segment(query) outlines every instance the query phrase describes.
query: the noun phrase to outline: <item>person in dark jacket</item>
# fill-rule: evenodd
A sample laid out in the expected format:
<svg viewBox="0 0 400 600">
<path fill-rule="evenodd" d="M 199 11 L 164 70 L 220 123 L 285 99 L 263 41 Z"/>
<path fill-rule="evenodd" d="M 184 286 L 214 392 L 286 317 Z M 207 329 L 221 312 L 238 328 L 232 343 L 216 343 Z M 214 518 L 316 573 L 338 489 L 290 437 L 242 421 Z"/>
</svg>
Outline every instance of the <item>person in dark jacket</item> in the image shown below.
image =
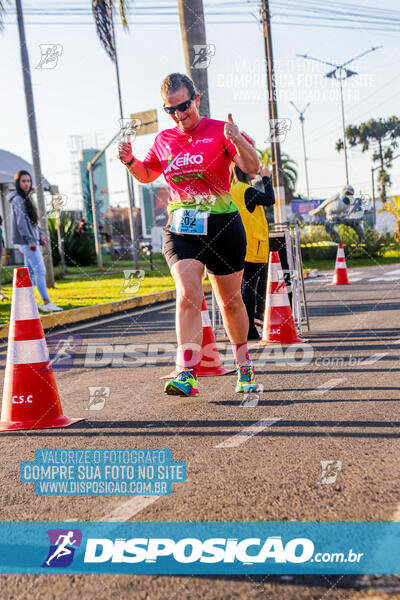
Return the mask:
<svg viewBox="0 0 400 600">
<path fill-rule="evenodd" d="M 236 164 L 231 170 L 231 191 L 233 201 L 238 208 L 245 228 L 247 241 L 247 248 L 244 266 L 242 289 L 242 295 L 249 319 L 248 340 L 259 340 L 260 336 L 255 323 L 255 312 L 258 286 L 260 279 L 266 282 L 266 275 L 269 251 L 269 243 L 268 224 L 264 210 L 264 206 L 271 206 L 275 203 L 275 199 L 271 179 L 271 173 L 267 167 L 261 167 L 261 174 L 264 187 L 264 192 L 259 191 L 250 185 L 250 181 L 256 175 L 247 175 Z"/>
<path fill-rule="evenodd" d="M 12 240 L 14 244 L 18 244 L 24 256 L 24 264 L 28 268 L 32 282 L 37 288 L 43 300 L 43 305 L 38 305 L 39 309 L 43 312 L 61 311 L 62 309 L 49 300 L 46 282 L 46 273 L 42 255 L 40 249 L 40 245 L 44 245 L 45 241 L 38 224 L 38 217 L 36 209 L 31 199 L 32 185 L 32 180 L 30 174 L 24 170 L 19 170 L 14 177 L 15 183 L 15 192 L 11 192 L 8 197 L 11 204 L 12 216 Z"/>
</svg>

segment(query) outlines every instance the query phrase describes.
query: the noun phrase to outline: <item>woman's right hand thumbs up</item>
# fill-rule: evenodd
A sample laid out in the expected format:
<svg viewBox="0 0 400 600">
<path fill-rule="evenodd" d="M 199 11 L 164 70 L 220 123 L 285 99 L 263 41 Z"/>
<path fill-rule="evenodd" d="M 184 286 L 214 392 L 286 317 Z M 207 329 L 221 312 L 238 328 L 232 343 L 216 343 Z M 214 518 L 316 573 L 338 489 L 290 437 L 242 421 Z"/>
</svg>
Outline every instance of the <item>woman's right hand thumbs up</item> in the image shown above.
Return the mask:
<svg viewBox="0 0 400 600">
<path fill-rule="evenodd" d="M 121 162 L 125 164 L 129 162 L 133 158 L 131 141 L 129 133 L 126 142 L 121 142 L 118 147 L 118 154 L 117 156 Z"/>
</svg>

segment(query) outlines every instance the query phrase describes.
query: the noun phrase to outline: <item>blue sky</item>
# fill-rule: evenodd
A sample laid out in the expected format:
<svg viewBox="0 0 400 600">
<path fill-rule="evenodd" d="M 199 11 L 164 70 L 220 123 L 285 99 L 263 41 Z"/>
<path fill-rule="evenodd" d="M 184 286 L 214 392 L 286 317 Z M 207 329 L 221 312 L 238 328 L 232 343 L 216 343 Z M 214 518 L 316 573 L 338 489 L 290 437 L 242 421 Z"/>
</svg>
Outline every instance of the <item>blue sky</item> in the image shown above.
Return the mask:
<svg viewBox="0 0 400 600">
<path fill-rule="evenodd" d="M 298 192 L 306 192 L 300 126 L 297 115 L 290 103 L 291 99 L 302 109 L 310 101 L 305 123 L 311 197 L 323 198 L 340 189 L 345 183 L 343 155 L 336 152 L 334 143 L 341 135 L 341 115 L 336 83 L 322 76 L 330 69 L 295 56 L 304 53 L 334 62 L 342 62 L 373 46 L 384 45 L 381 49 L 352 64 L 351 68 L 360 73 L 345 84 L 345 104 L 346 122 L 356 124 L 374 117 L 386 117 L 399 113 L 400 83 L 400 33 L 334 29 L 281 25 L 273 21 L 273 41 L 279 97 L 279 117 L 291 119 L 291 127 L 281 149 L 298 162 Z M 91 19 L 71 16 L 40 18 L 41 24 L 32 24 L 36 17 L 26 15 L 26 32 L 31 65 L 43 174 L 67 196 L 70 209 L 75 207 L 79 198 L 73 194 L 69 135 L 99 135 L 106 143 L 118 130 L 119 111 L 113 64 L 101 46 Z M 239 24 L 206 22 L 207 42 L 217 47 L 208 70 L 212 118 L 225 120 L 230 111 L 238 125 L 255 139 L 258 147 L 263 147 L 268 133 L 268 110 L 265 95 L 265 79 L 264 46 L 261 28 L 254 18 L 254 22 Z M 159 17 L 156 24 L 133 24 L 127 34 L 117 25 L 117 38 L 124 107 L 126 114 L 157 107 L 160 129 L 171 126 L 171 120 L 163 111 L 159 90 L 162 79 L 172 71 L 186 71 L 179 24 L 158 24 L 164 17 Z M 0 120 L 0 148 L 13 152 L 30 161 L 31 157 L 20 61 L 18 34 L 14 15 L 10 14 L 0 38 L 0 69 L 2 86 Z M 115 144 L 107 154 L 107 162 L 111 203 L 125 205 L 127 201 L 125 172 L 116 157 Z M 349 150 L 350 181 L 358 192 L 371 193 L 370 175 L 371 157 L 356 150 Z M 63 50 L 55 69 L 36 69 L 40 56 L 39 44 L 62 44 Z M 141 159 L 154 139 L 154 134 L 136 138 L 134 153 Z M 400 193 L 400 160 L 393 164 L 391 194 Z M 380 8 L 397 9 L 395 0 L 381 0 Z M 375 1 L 356 2 L 361 7 L 374 7 Z M 24 0 L 24 8 L 45 5 Z M 53 24 L 62 19 L 64 24 Z M 85 19 L 88 25 L 79 25 Z"/>
</svg>

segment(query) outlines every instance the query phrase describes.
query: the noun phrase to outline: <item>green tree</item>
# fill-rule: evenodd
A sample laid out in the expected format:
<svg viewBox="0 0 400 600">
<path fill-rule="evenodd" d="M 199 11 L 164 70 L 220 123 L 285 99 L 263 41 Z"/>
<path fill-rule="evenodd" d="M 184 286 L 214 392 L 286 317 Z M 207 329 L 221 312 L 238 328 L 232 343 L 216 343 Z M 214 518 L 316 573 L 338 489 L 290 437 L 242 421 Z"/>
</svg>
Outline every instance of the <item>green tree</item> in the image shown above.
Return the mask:
<svg viewBox="0 0 400 600">
<path fill-rule="evenodd" d="M 373 163 L 380 163 L 380 168 L 378 178 L 378 187 L 380 194 L 380 200 L 384 203 L 387 197 L 387 189 L 391 184 L 391 180 L 387 169 L 391 169 L 394 150 L 398 147 L 398 140 L 400 137 L 400 121 L 398 117 L 394 116 L 387 119 L 371 119 L 358 125 L 350 125 L 345 129 L 346 137 L 351 147 L 360 146 L 363 153 L 372 149 L 372 159 Z M 343 148 L 343 140 L 339 139 L 336 144 L 336 149 L 340 152 Z"/>
<path fill-rule="evenodd" d="M 297 181 L 298 175 L 296 168 L 294 167 L 298 164 L 285 153 L 281 153 L 281 158 L 282 168 L 285 191 L 285 198 L 286 204 L 290 204 L 293 198 Z M 260 161 L 263 166 L 271 165 L 271 148 L 268 147 L 263 150 L 257 149 L 259 155 Z"/>
</svg>

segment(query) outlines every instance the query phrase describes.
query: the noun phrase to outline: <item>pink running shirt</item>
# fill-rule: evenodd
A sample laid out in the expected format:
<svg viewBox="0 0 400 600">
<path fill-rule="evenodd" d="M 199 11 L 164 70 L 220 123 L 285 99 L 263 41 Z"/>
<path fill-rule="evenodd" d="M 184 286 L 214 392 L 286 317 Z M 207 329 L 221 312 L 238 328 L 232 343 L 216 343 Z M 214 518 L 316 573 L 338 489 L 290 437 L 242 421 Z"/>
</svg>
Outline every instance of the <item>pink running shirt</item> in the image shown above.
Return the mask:
<svg viewBox="0 0 400 600">
<path fill-rule="evenodd" d="M 162 171 L 171 191 L 168 203 L 168 212 L 182 207 L 208 210 L 212 213 L 229 213 L 237 211 L 237 207 L 233 204 L 230 192 L 229 177 L 229 167 L 237 151 L 233 143 L 225 137 L 224 130 L 225 122 L 203 117 L 197 126 L 188 132 L 182 131 L 179 126 L 165 130 L 159 133 L 143 162 L 147 167 L 156 171 Z"/>
</svg>

